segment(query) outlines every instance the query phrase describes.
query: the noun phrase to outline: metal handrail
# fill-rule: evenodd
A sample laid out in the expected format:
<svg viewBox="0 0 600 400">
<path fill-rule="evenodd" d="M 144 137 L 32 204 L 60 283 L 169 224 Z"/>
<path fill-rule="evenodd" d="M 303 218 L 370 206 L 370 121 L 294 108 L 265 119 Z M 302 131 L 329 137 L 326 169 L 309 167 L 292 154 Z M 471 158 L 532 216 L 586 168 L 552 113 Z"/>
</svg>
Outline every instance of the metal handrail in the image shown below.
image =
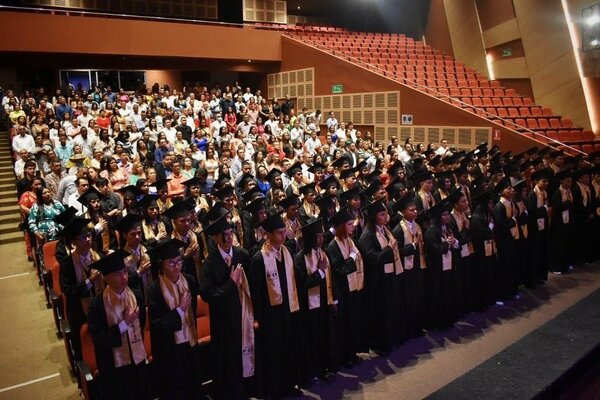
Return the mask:
<svg viewBox="0 0 600 400">
<path fill-rule="evenodd" d="M 497 119 L 508 122 L 509 121 L 501 117 L 492 114 L 481 108 L 470 105 L 449 95 L 441 93 L 436 90 L 420 84 L 413 80 L 396 75 L 396 80 L 401 80 L 404 85 L 418 88 L 427 95 L 434 97 L 443 97 L 448 99 L 450 104 L 457 102 L 467 107 L 482 111 L 490 122 L 500 125 L 490 119 Z M 337 51 L 321 45 L 311 43 L 308 41 L 302 41 L 286 33 L 282 33 L 282 35 L 295 41 L 321 51 L 325 51 L 329 54 L 335 57 L 343 60 L 352 62 L 362 68 L 364 64 L 370 67 L 365 69 L 371 71 L 376 70 L 385 78 L 392 79 L 385 74 L 390 72 L 384 70 L 375 65 L 368 63 L 342 52 Z M 563 146 L 578 153 L 585 154 L 586 153 L 565 143 L 559 141 L 544 135 L 544 138 L 550 141 L 557 146 Z M 535 135 L 539 135 L 539 133 L 510 121 L 511 124 L 534 135 L 532 139 L 535 140 Z M 427 91 L 436 93 L 436 96 L 432 96 Z M 512 129 L 507 126 L 502 125 L 503 128 Z M 331 32 L 332 36 L 337 32 Z M 476 113 L 473 115 L 482 116 Z"/>
</svg>

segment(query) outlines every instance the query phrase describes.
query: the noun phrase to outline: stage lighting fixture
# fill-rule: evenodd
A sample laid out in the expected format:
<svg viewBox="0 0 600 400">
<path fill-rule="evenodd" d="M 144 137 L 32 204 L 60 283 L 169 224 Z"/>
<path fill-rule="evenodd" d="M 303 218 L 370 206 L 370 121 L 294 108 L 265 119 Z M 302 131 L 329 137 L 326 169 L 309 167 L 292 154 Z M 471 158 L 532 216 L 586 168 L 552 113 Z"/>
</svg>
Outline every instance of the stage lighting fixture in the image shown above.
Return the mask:
<svg viewBox="0 0 600 400">
<path fill-rule="evenodd" d="M 599 23 L 600 23 L 600 15 L 596 14 L 587 18 L 586 22 L 589 27 L 593 26 Z"/>
</svg>

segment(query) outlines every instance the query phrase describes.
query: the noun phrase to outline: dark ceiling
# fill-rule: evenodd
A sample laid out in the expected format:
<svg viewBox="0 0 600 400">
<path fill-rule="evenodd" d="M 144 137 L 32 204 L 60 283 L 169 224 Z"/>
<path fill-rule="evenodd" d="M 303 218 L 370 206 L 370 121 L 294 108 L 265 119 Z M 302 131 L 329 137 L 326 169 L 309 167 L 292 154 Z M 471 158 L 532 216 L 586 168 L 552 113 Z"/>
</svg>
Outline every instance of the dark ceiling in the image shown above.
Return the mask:
<svg viewBox="0 0 600 400">
<path fill-rule="evenodd" d="M 419 39 L 423 34 L 430 2 L 430 0 L 287 0 L 288 13 L 293 14 L 326 18 L 329 23 L 357 30 L 404 33 Z"/>
</svg>

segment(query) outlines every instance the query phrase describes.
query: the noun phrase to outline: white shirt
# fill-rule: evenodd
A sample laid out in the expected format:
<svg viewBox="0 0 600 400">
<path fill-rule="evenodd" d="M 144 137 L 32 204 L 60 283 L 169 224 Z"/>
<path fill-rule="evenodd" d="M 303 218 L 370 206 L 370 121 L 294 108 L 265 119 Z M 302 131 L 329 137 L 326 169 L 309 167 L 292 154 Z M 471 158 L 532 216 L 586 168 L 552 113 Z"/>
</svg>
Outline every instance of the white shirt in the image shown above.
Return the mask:
<svg viewBox="0 0 600 400">
<path fill-rule="evenodd" d="M 67 205 L 73 207 L 77 210 L 77 216 L 81 216 L 87 212 L 87 207 L 82 204 L 77 200 L 80 196 L 78 192 L 77 191 L 69 196 Z"/>
<path fill-rule="evenodd" d="M 216 120 L 211 123 L 210 128 L 211 135 L 215 138 L 217 138 L 219 136 L 219 132 L 222 127 L 226 127 L 226 123 L 222 120 L 221 121 L 217 120 Z"/>
<path fill-rule="evenodd" d="M 24 136 L 18 135 L 13 138 L 12 143 L 13 150 L 18 153 L 20 150 L 25 149 L 31 153 L 35 147 L 35 141 L 33 137 L 29 134 L 25 134 Z"/>
<path fill-rule="evenodd" d="M 162 132 L 165 133 L 167 140 L 170 144 L 173 144 L 175 142 L 176 138 L 176 134 L 177 132 L 175 128 L 171 127 L 172 128 L 165 128 L 167 127 L 163 128 Z"/>
<path fill-rule="evenodd" d="M 221 247 L 217 245 L 217 247 L 221 256 L 225 262 L 226 264 L 227 262 L 227 257 L 229 257 L 231 261 L 229 262 L 232 262 L 233 258 L 233 246 L 231 246 L 228 252 L 225 252 Z"/>
<path fill-rule="evenodd" d="M 85 115 L 82 114 L 77 117 L 77 121 L 78 121 L 80 126 L 85 127 L 87 128 L 89 125 L 89 121 L 93 120 L 94 118 L 88 113 L 89 114 Z"/>
<path fill-rule="evenodd" d="M 291 141 L 296 142 L 294 141 L 300 140 L 302 141 L 303 140 L 302 135 L 303 135 L 303 131 L 301 127 L 297 128 L 295 127 L 291 129 L 290 134 Z"/>
<path fill-rule="evenodd" d="M 332 126 L 337 126 L 338 124 L 338 120 L 335 118 L 331 118 L 331 117 L 327 119 L 326 124 L 328 129 Z"/>
</svg>

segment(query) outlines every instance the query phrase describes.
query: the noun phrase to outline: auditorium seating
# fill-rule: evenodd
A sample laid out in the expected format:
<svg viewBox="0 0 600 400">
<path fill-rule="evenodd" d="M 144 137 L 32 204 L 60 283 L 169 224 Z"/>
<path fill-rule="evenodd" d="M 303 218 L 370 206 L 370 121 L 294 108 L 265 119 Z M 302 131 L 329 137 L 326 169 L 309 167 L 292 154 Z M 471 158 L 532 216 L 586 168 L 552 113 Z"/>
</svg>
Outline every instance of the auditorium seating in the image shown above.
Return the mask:
<svg viewBox="0 0 600 400">
<path fill-rule="evenodd" d="M 81 387 L 83 398 L 87 400 L 97 398 L 97 383 L 98 371 L 96 363 L 96 359 L 95 350 L 91 333 L 89 331 L 87 322 L 81 328 L 80 335 L 81 339 L 82 355 L 83 360 L 78 361 L 77 365 L 79 373 L 79 380 Z"/>
<path fill-rule="evenodd" d="M 558 115 L 550 108 L 535 104 L 532 99 L 518 94 L 514 89 L 503 87 L 499 81 L 492 80 L 438 50 L 404 35 L 391 33 L 352 32 L 339 28 L 305 25 L 261 24 L 260 29 L 283 30 L 284 34 L 382 75 L 439 98 L 445 101 L 522 133 L 528 133 L 528 137 L 543 138 L 551 142 L 556 141 L 574 143 L 582 143 L 574 148 L 590 150 L 600 146 L 600 142 L 580 128 L 575 126 L 571 118 Z M 582 142 L 591 142 L 584 146 Z"/>
</svg>

